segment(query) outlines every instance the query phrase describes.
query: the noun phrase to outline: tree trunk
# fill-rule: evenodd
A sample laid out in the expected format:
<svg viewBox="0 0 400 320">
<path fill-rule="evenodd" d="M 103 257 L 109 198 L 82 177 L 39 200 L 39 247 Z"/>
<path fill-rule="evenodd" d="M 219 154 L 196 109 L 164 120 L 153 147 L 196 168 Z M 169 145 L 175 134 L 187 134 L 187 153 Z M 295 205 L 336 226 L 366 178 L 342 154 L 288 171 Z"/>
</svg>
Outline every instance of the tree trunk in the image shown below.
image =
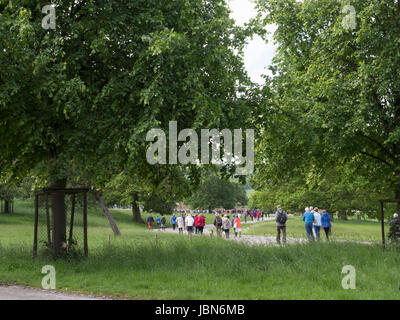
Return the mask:
<svg viewBox="0 0 400 320">
<path fill-rule="evenodd" d="M 132 219 L 134 222 L 143 223 L 145 223 L 144 222 L 140 214 L 140 209 L 137 203 L 138 201 L 138 192 L 134 192 L 132 196 L 133 196 L 132 207 Z"/>
<path fill-rule="evenodd" d="M 113 218 L 104 201 L 102 197 L 102 192 L 100 191 L 95 191 L 97 190 L 93 191 L 93 192 L 97 201 L 102 209 L 103 212 L 107 219 L 114 234 L 115 235 L 121 235 L 121 234 Z"/>
<path fill-rule="evenodd" d="M 52 227 L 52 240 L 54 248 L 54 252 L 56 256 L 62 255 L 65 250 L 66 246 L 66 213 L 65 198 L 65 194 L 61 193 L 53 193 L 50 195 L 51 199 Z M 50 188 L 66 188 L 66 179 L 58 179 Z"/>
<path fill-rule="evenodd" d="M 10 213 L 10 202 L 8 200 L 4 199 L 4 213 Z"/>
</svg>

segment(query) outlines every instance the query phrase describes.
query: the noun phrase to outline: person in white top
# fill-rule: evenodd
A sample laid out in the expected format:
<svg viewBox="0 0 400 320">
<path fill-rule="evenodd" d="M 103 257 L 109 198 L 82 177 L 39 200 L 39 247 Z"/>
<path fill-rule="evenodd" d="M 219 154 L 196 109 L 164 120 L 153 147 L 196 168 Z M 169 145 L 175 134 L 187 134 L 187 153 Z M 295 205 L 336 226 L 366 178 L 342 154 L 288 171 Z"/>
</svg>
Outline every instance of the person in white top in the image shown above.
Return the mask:
<svg viewBox="0 0 400 320">
<path fill-rule="evenodd" d="M 182 213 L 179 217 L 178 215 L 177 222 L 178 230 L 181 235 L 183 233 L 184 225 L 184 219 Z"/>
<path fill-rule="evenodd" d="M 316 237 L 316 238 L 319 242 L 320 239 L 320 235 L 321 221 L 321 216 L 318 208 L 314 208 L 314 220 L 313 227 Z"/>
<path fill-rule="evenodd" d="M 188 234 L 191 235 L 193 231 L 194 220 L 192 216 L 190 215 L 192 214 L 188 214 L 186 218 L 185 219 L 185 223 L 187 230 Z"/>
</svg>

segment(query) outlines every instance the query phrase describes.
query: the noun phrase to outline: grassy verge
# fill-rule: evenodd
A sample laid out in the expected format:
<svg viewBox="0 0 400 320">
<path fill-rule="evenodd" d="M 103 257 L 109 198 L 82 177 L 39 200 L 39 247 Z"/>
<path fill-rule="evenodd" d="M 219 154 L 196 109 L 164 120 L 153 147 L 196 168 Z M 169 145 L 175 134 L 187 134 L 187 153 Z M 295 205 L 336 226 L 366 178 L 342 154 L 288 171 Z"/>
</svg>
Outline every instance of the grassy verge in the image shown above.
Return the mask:
<svg viewBox="0 0 400 320">
<path fill-rule="evenodd" d="M 242 244 L 204 236 L 195 236 L 191 242 L 187 236 L 157 233 L 159 241 L 155 242 L 155 233 L 146 230 L 146 226 L 133 224 L 130 220 L 130 216 L 123 212 L 114 212 L 114 216 L 122 233 L 122 237 L 111 237 L 110 244 L 107 237 L 111 232 L 106 220 L 100 211 L 92 210 L 89 215 L 89 258 L 78 261 L 53 260 L 42 257 L 31 259 L 33 217 L 28 208 L 19 207 L 14 215 L 0 215 L 0 283 L 18 283 L 40 288 L 42 279 L 41 268 L 48 264 L 54 265 L 57 273 L 57 290 L 140 299 L 400 299 L 399 287 L 400 279 L 398 271 L 400 260 L 399 252 L 391 249 L 384 251 L 378 246 L 372 246 L 349 243 L 316 243 L 278 247 L 247 246 Z M 356 270 L 356 290 L 344 290 L 341 285 L 344 276 L 340 273 L 344 265 L 353 265 Z"/>
</svg>

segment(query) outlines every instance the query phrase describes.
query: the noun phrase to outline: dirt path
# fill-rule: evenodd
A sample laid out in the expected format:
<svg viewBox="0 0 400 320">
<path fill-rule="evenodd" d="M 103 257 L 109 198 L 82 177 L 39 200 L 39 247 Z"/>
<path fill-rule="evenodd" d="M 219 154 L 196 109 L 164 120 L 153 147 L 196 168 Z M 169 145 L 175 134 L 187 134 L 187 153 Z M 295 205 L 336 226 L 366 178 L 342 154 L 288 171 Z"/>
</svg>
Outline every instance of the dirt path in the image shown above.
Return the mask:
<svg viewBox="0 0 400 320">
<path fill-rule="evenodd" d="M 248 235 L 243 235 L 235 237 L 235 235 L 232 228 L 230 232 L 230 236 L 227 240 L 239 242 L 242 242 L 249 245 L 261 245 L 274 246 L 278 246 L 275 236 Z M 214 225 L 210 224 L 205 225 L 203 234 L 210 236 L 212 235 L 216 236 L 215 229 Z M 270 221 L 276 219 L 273 217 L 269 217 L 259 221 L 252 221 L 250 220 L 246 222 L 242 222 L 242 227 L 246 225 L 260 223 L 267 221 Z M 306 242 L 308 239 L 291 238 L 287 236 L 287 243 L 292 244 Z M 170 227 L 165 229 L 165 231 L 154 229 L 154 232 L 166 232 L 179 234 L 177 229 L 174 230 Z M 184 231 L 184 234 L 187 235 L 187 231 Z M 198 235 L 192 234 L 196 237 Z"/>
<path fill-rule="evenodd" d="M 0 300 L 95 300 L 106 299 L 104 298 L 98 298 L 93 296 L 89 296 L 77 294 L 70 294 L 62 293 L 52 290 L 46 290 L 34 288 L 29 288 L 17 285 L 9 285 L 11 286 L 4 285 L 0 285 Z"/>
<path fill-rule="evenodd" d="M 248 245 L 256 245 L 275 246 L 279 246 L 276 240 L 276 236 L 251 235 L 243 235 L 235 237 L 235 235 L 232 228 L 230 231 L 230 235 L 227 240 L 231 241 L 242 242 Z M 288 244 L 295 244 L 304 243 L 308 242 L 308 239 L 304 238 L 287 237 L 286 242 Z M 212 236 L 210 234 L 216 235 L 214 225 L 210 224 L 204 226 L 204 235 Z M 375 242 L 365 241 L 347 240 L 337 239 L 336 242 L 351 242 L 363 244 L 375 244 Z M 242 222 L 242 227 L 246 225 L 257 223 L 261 223 L 265 221 L 269 221 L 274 220 L 274 217 L 264 218 L 264 221 L 246 221 L 248 223 Z M 174 233 L 178 234 L 178 229 L 173 230 L 172 228 L 166 228 L 165 231 L 155 229 L 154 232 L 165 232 Z M 187 235 L 186 230 L 183 234 Z M 194 237 L 199 235 L 196 235 L 193 233 Z"/>
</svg>

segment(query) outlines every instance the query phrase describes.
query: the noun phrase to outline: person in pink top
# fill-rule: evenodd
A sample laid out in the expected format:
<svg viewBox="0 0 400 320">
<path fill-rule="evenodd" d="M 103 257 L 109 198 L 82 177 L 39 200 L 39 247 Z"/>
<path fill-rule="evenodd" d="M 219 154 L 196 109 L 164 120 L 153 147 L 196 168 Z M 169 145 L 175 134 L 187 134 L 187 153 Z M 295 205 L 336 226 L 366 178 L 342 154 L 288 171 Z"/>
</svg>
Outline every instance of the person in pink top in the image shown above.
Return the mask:
<svg viewBox="0 0 400 320">
<path fill-rule="evenodd" d="M 239 215 L 235 218 L 234 223 L 235 232 L 235 236 L 236 238 L 239 232 L 239 237 L 241 237 L 241 214 L 237 214 Z"/>
</svg>

